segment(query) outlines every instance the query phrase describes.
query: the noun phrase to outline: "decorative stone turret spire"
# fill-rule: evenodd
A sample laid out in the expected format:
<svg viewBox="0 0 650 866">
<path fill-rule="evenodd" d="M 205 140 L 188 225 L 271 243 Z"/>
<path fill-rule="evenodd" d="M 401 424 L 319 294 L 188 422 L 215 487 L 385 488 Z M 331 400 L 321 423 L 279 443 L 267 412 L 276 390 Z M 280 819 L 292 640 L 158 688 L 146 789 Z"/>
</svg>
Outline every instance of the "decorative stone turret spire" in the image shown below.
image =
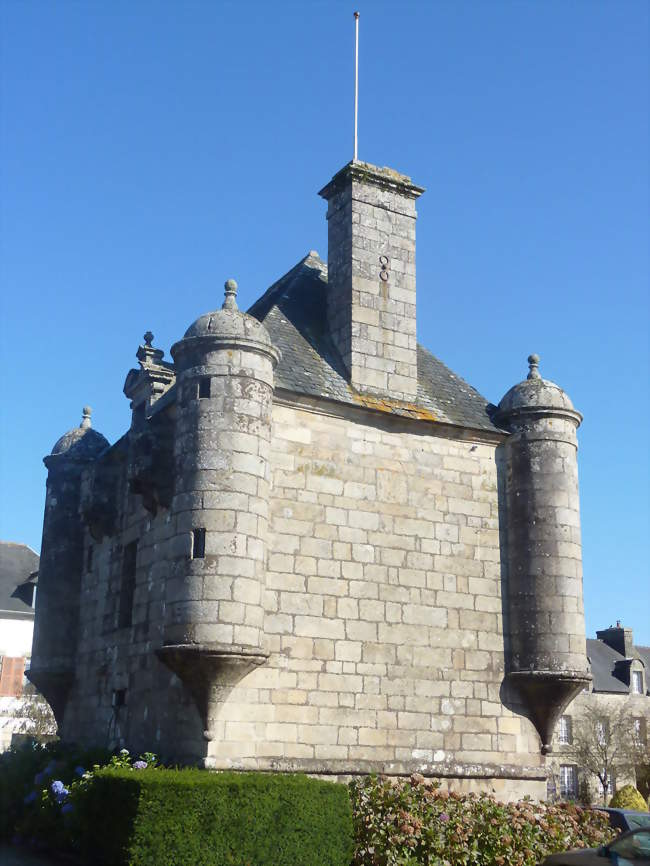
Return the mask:
<svg viewBox="0 0 650 866">
<path fill-rule="evenodd" d="M 88 429 L 92 427 L 91 418 L 92 412 L 92 408 L 89 406 L 84 406 L 82 412 L 82 420 L 80 424 L 80 429 Z"/>
<path fill-rule="evenodd" d="M 234 279 L 229 279 L 224 283 L 225 293 L 225 297 L 222 308 L 227 310 L 236 311 L 238 310 L 238 306 L 236 300 L 238 285 Z"/>
<path fill-rule="evenodd" d="M 144 345 L 139 346 L 136 355 L 140 364 L 141 369 L 148 369 L 155 366 L 160 366 L 165 352 L 152 346 L 154 334 L 148 329 L 143 336 Z"/>
<path fill-rule="evenodd" d="M 541 379 L 541 376 L 539 372 L 539 363 L 540 359 L 539 355 L 534 353 L 528 356 L 529 370 L 528 374 L 527 379 Z"/>
</svg>

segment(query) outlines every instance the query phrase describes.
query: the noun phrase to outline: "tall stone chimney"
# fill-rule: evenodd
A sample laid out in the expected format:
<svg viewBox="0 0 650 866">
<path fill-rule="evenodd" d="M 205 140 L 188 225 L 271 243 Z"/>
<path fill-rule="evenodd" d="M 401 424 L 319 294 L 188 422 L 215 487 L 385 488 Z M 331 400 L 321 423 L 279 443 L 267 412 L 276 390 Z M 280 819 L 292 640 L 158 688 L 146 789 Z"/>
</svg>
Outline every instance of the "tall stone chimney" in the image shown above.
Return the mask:
<svg viewBox="0 0 650 866">
<path fill-rule="evenodd" d="M 416 400 L 417 386 L 415 232 L 415 201 L 425 190 L 412 183 L 410 178 L 388 168 L 380 168 L 364 162 L 353 161 L 340 170 L 319 193 L 328 203 L 328 322 L 331 334 L 347 368 L 351 385 L 361 393 L 408 402 Z"/>
</svg>

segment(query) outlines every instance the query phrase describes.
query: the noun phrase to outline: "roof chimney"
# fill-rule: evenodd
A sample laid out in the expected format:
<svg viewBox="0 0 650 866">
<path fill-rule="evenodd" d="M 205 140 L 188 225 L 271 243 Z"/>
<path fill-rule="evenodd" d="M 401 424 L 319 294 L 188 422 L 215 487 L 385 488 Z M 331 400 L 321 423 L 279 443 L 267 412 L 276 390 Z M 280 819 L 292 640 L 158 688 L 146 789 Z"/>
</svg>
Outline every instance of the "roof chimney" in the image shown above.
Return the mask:
<svg viewBox="0 0 650 866">
<path fill-rule="evenodd" d="M 330 332 L 347 368 L 351 385 L 361 393 L 408 402 L 415 401 L 417 393 L 416 292 L 415 265 L 415 200 L 425 191 L 411 182 L 410 178 L 388 168 L 380 168 L 364 162 L 354 161 L 343 167 L 319 193 L 328 203 L 328 302 L 327 313 Z"/>
<path fill-rule="evenodd" d="M 597 638 L 625 657 L 629 658 L 633 657 L 635 653 L 634 649 L 633 630 L 622 626 L 620 620 L 616 620 L 616 627 L 612 626 L 606 629 L 596 632 Z"/>
</svg>

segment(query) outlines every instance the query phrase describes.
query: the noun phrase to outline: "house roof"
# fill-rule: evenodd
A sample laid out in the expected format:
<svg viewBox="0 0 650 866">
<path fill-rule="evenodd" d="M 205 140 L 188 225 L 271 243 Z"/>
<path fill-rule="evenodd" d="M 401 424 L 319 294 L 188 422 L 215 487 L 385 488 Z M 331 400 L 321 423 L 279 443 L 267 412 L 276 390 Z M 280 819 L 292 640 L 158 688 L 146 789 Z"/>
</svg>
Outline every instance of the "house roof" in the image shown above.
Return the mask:
<svg viewBox="0 0 650 866">
<path fill-rule="evenodd" d="M 327 267 L 313 250 L 292 269 L 269 288 L 247 311 L 265 325 L 275 346 L 281 350 L 282 358 L 275 371 L 275 388 L 310 396 L 330 399 L 352 405 L 365 406 L 398 415 L 491 432 L 501 432 L 490 419 L 491 406 L 485 398 L 422 346 L 418 345 L 418 400 L 413 404 L 362 395 L 350 385 L 343 362 L 328 333 L 326 301 L 327 285 Z"/>
<path fill-rule="evenodd" d="M 26 545 L 12 542 L 0 541 L 0 617 L 3 611 L 26 614 L 33 617 L 34 612 L 30 605 L 15 594 L 17 587 L 29 580 L 31 575 L 39 568 L 39 555 Z"/>
<path fill-rule="evenodd" d="M 597 691 L 628 694 L 630 686 L 614 675 L 615 663 L 625 660 L 625 656 L 615 650 L 603 641 L 598 639 L 587 639 L 587 654 L 591 663 L 593 679 L 593 690 Z M 650 647 L 634 647 L 638 655 L 650 672 Z"/>
</svg>

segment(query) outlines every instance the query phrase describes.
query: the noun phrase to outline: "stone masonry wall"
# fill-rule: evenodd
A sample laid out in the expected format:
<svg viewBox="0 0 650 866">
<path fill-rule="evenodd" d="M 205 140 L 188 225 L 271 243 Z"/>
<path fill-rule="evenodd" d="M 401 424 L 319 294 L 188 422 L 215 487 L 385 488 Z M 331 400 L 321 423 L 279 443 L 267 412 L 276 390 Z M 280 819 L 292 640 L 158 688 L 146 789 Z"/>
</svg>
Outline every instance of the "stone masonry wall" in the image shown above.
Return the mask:
<svg viewBox="0 0 650 866">
<path fill-rule="evenodd" d="M 162 643 L 168 547 L 176 531 L 169 511 L 152 518 L 122 484 L 122 533 L 94 544 L 93 567 L 83 575 L 77 682 L 66 713 L 64 736 L 182 757 L 208 748 L 207 766 L 296 770 L 333 774 L 422 771 L 448 777 L 457 789 L 495 789 L 501 796 L 544 795 L 546 788 L 539 739 L 529 722 L 503 705 L 500 694 L 504 668 L 499 533 L 495 444 L 441 435 L 437 427 L 350 408 L 340 417 L 274 404 L 271 452 L 272 483 L 265 592 L 264 647 L 271 654 L 267 663 L 249 674 L 234 688 L 216 716 L 209 745 L 202 739 L 199 715 L 181 682 L 154 655 Z M 124 546 L 137 538 L 138 550 L 132 625 L 118 627 Z M 114 705 L 124 691 L 125 707 Z"/>
<path fill-rule="evenodd" d="M 279 768 L 346 773 L 370 769 L 403 772 L 426 768 L 454 776 L 453 766 L 465 765 L 456 775 L 517 775 L 526 766 L 540 768 L 539 739 L 528 721 L 506 709 L 499 698 L 504 666 L 501 604 L 499 531 L 495 445 L 444 438 L 429 426 L 425 434 L 404 432 L 403 424 L 388 417 L 364 424 L 352 409 L 348 417 L 333 417 L 275 404 L 271 462 L 273 469 L 265 600 L 265 638 L 270 662 L 248 675 L 223 706 L 210 748 L 211 767 Z"/>
</svg>

